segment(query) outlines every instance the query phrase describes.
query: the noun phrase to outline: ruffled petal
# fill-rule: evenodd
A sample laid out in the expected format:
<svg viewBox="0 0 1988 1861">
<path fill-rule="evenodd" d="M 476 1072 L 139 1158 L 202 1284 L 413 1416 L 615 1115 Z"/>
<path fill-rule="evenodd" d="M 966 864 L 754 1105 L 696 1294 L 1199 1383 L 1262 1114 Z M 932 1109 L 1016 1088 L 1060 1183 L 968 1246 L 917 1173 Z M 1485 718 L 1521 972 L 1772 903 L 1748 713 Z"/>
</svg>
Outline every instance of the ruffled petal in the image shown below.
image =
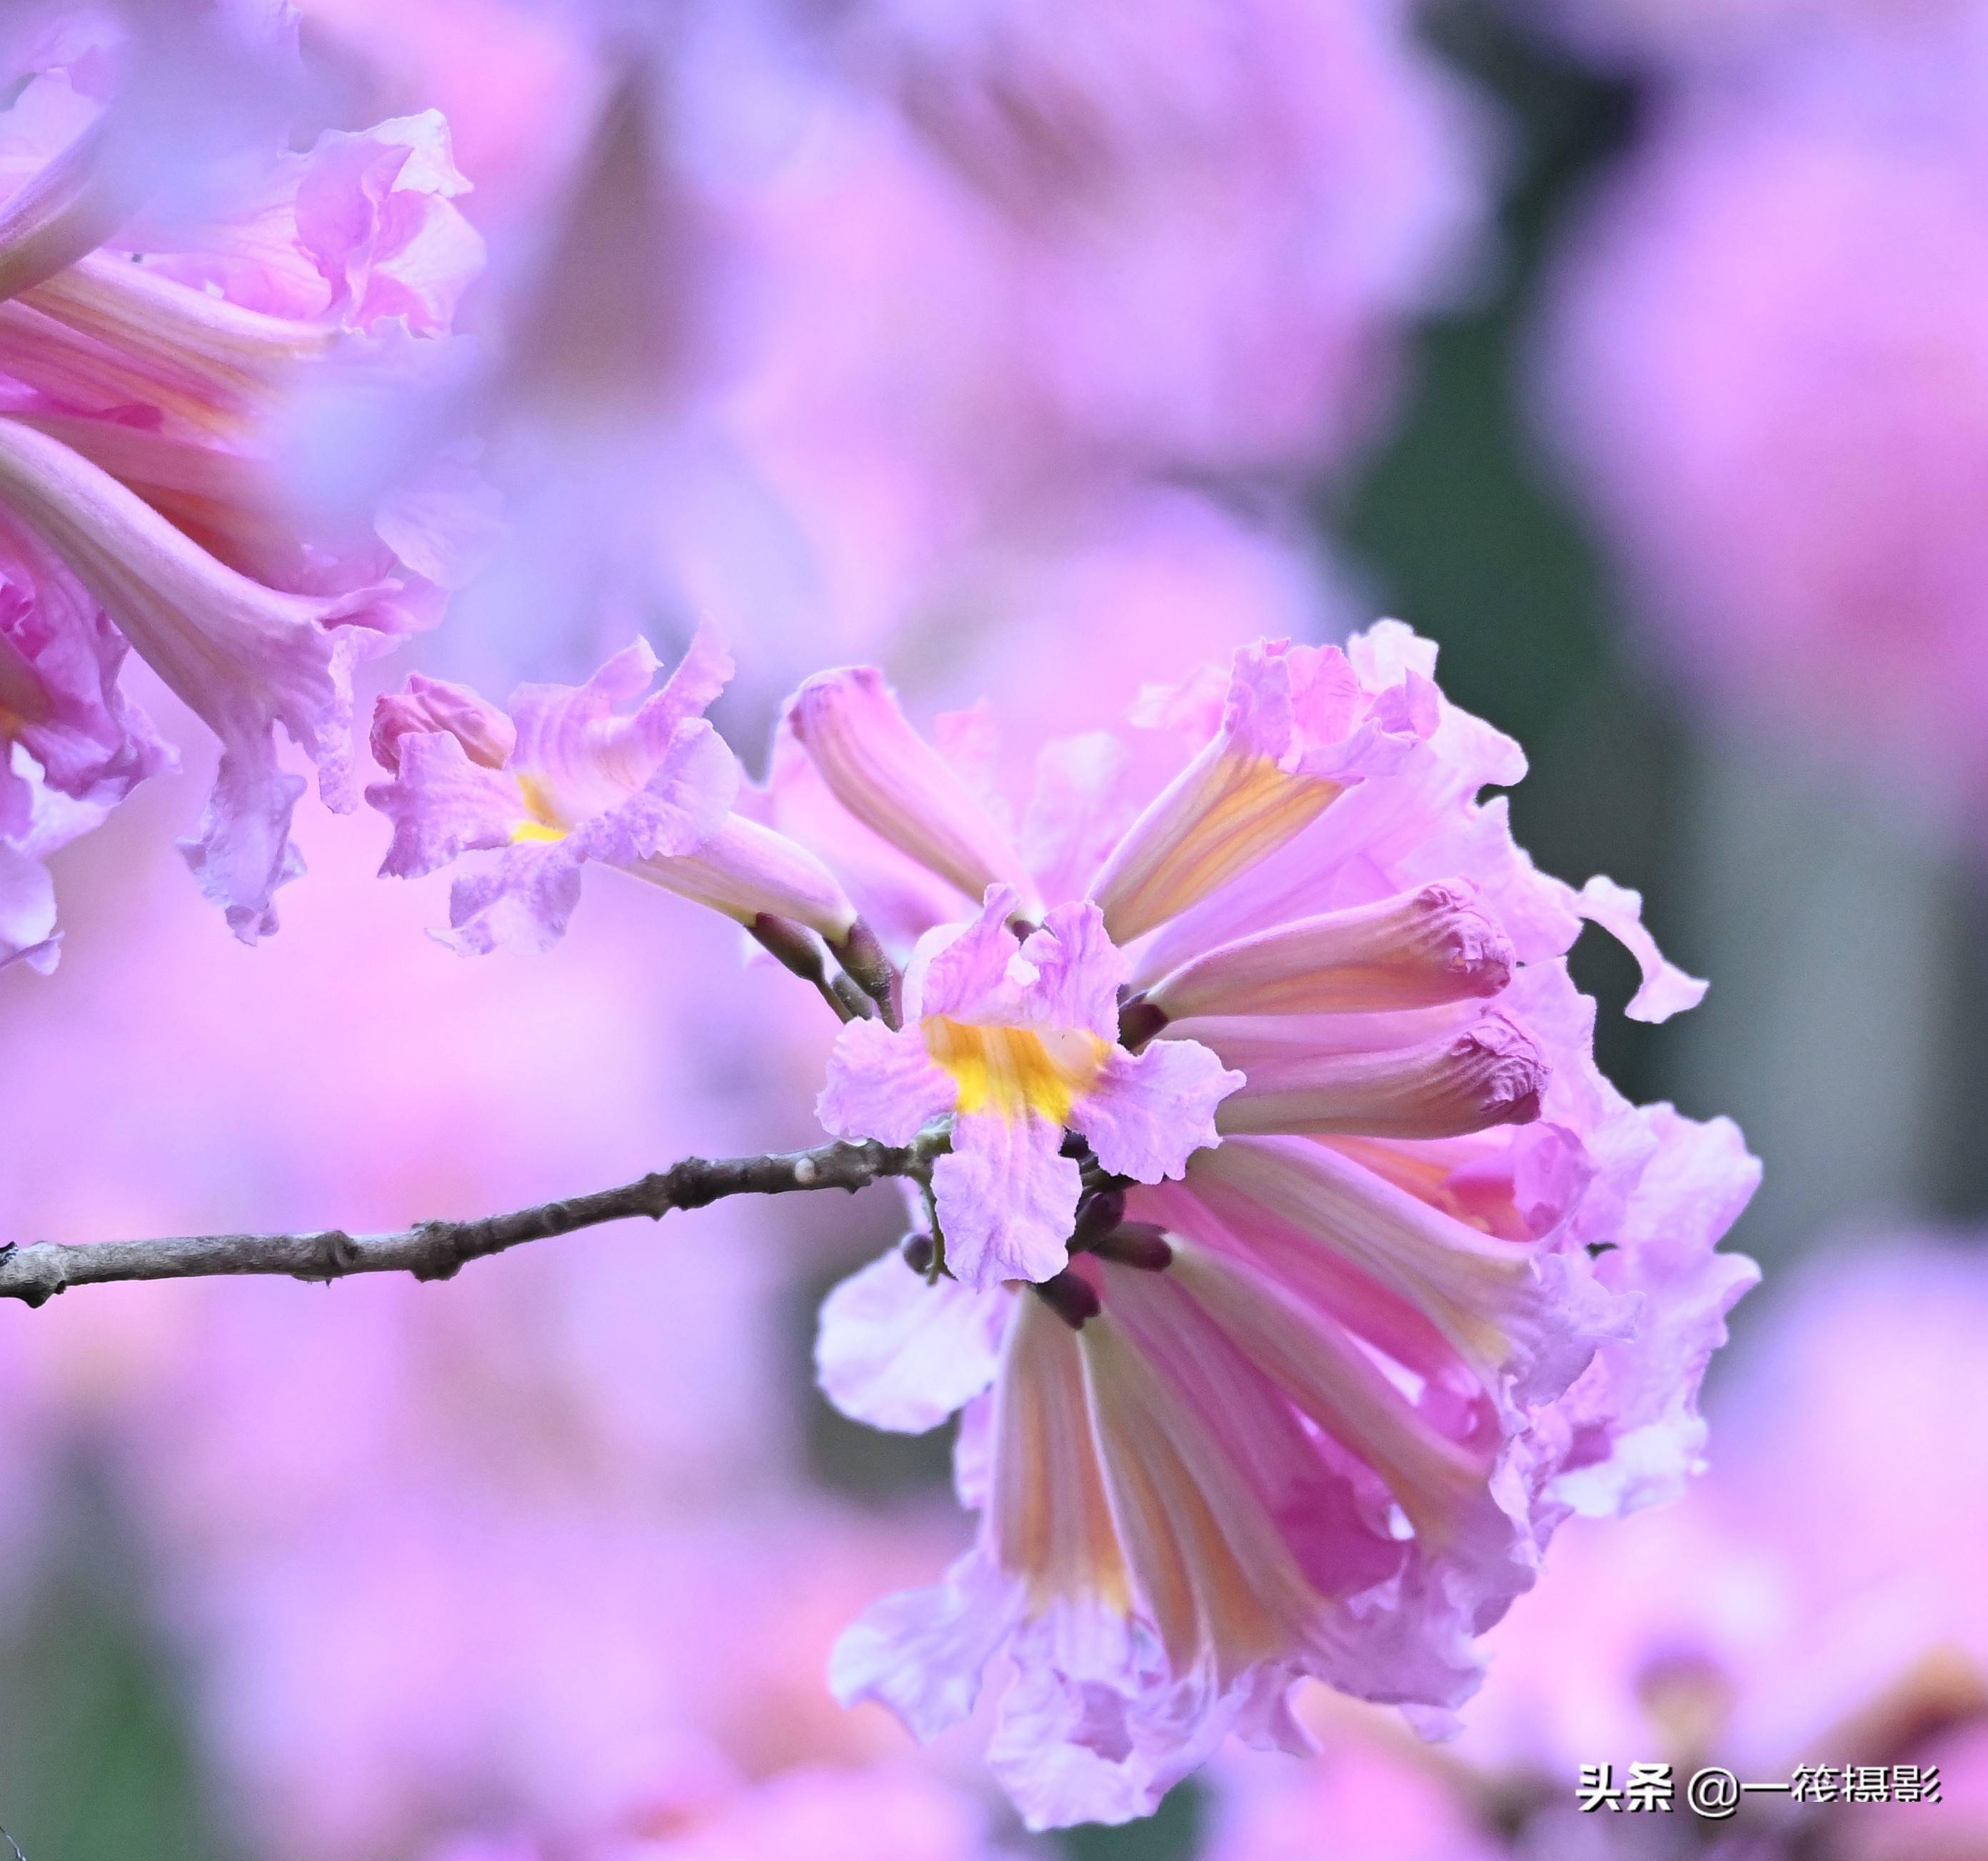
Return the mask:
<svg viewBox="0 0 1988 1861">
<path fill-rule="evenodd" d="M 301 165 L 295 197 L 295 228 L 298 245 L 315 265 L 330 291 L 329 310 L 354 329 L 370 329 L 386 319 L 399 319 L 418 334 L 445 332 L 451 327 L 462 290 L 483 269 L 485 255 L 482 236 L 451 202 L 470 188 L 454 164 L 447 124 L 438 111 L 431 110 L 354 132 L 331 131 L 322 136 Z"/>
<path fill-rule="evenodd" d="M 1128 961 L 1106 934 L 1102 914 L 1094 905 L 1084 900 L 1055 906 L 1046 914 L 1041 929 L 1030 935 L 1020 949 L 1023 959 L 1035 968 L 1036 976 L 1026 989 L 1023 1010 L 1030 1025 L 1081 1029 L 1107 1042 L 1117 1040 L 1120 990 L 1130 975 Z"/>
<path fill-rule="evenodd" d="M 1147 1183 L 1183 1175 L 1192 1153 L 1219 1142 L 1215 1110 L 1222 1100 L 1246 1083 L 1244 1074 L 1226 1068 L 1215 1052 L 1192 1040 L 1158 1042 L 1137 1055 L 1114 1047 L 1107 1057 L 1092 1089 L 1073 1104 L 1070 1122 L 1086 1137 L 1105 1170 Z"/>
<path fill-rule="evenodd" d="M 44 975 L 55 968 L 59 952 L 54 889 L 49 875 L 40 860 L 10 844 L 0 841 L 0 971 L 19 963 Z"/>
<path fill-rule="evenodd" d="M 1636 958 L 1643 982 L 1624 1011 L 1630 1018 L 1656 1024 L 1697 1006 L 1707 992 L 1708 983 L 1690 976 L 1665 959 L 1641 919 L 1642 899 L 1640 894 L 1599 875 L 1591 878 L 1575 898 L 1576 908 L 1583 917 L 1604 927 Z"/>
<path fill-rule="evenodd" d="M 817 1377 L 823 1392 L 844 1414 L 878 1428 L 916 1433 L 932 1428 L 989 1388 L 999 1365 L 1001 1340 L 1012 1313 L 1012 1300 L 1001 1294 L 976 1294 L 944 1276 L 929 1284 L 894 1248 L 833 1289 L 822 1308 L 816 1348 Z"/>
<path fill-rule="evenodd" d="M 1614 1243 L 1596 1262 L 1596 1277 L 1616 1293 L 1641 1298 L 1640 1321 L 1630 1336 L 1603 1345 L 1590 1369 L 1568 1394 L 1564 1411 L 1576 1443 L 1574 1463 L 1556 1480 L 1555 1492 L 1584 1514 L 1609 1514 L 1675 1499 L 1702 1465 L 1706 1427 L 1699 1409 L 1699 1392 L 1712 1354 L 1726 1338 L 1726 1313 L 1760 1276 L 1753 1260 L 1716 1249 L 1758 1186 L 1761 1167 L 1729 1119 L 1696 1122 L 1660 1104 L 1634 1114 L 1641 1134 L 1655 1141 L 1617 1220 L 1607 1224 L 1604 1238 Z"/>
<path fill-rule="evenodd" d="M 516 777 L 471 759 L 460 737 L 449 729 L 401 736 L 394 747 L 394 777 L 366 790 L 366 800 L 393 824 L 394 837 L 380 870 L 384 876 L 418 877 L 451 862 L 465 850 L 504 848 L 529 814 Z"/>
<path fill-rule="evenodd" d="M 278 767 L 273 743 L 266 738 L 224 749 L 197 835 L 178 844 L 203 895 L 220 907 L 238 939 L 251 945 L 276 931 L 279 920 L 272 901 L 276 890 L 303 874 L 304 861 L 289 837 L 292 812 L 306 787 L 303 779 Z"/>
<path fill-rule="evenodd" d="M 572 851 L 580 858 L 627 867 L 648 859 L 689 854 L 700 849 L 726 820 L 739 780 L 736 760 L 709 722 L 698 717 L 676 725 L 668 741 L 652 759 L 646 756 L 644 785 L 629 796 L 572 827 Z"/>
<path fill-rule="evenodd" d="M 216 732 L 225 747 L 221 774 L 189 854 L 205 891 L 223 905 L 237 934 L 252 941 L 276 923 L 269 902 L 275 888 L 302 869 L 285 837 L 296 792 L 276 767 L 273 733 L 278 723 L 319 763 L 320 793 L 333 807 L 351 806 L 350 679 L 353 662 L 404 623 L 390 584 L 324 599 L 279 593 L 248 580 L 208 556 L 132 492 L 67 448 L 14 421 L 0 419 L 0 499 L 59 555 L 168 685 Z"/>
<path fill-rule="evenodd" d="M 693 645 L 693 661 L 681 683 L 674 677 L 629 715 L 620 710 L 647 693 L 661 663 L 641 638 L 611 658 L 581 686 L 526 685 L 513 694 L 510 706 L 517 736 L 510 766 L 531 783 L 536 811 L 546 826 L 574 831 L 634 804 L 621 821 L 630 858 L 691 851 L 660 822 L 651 825 L 638 797 L 681 774 L 686 746 L 698 736 L 702 710 L 729 675 L 730 660 L 702 632 Z M 715 797 L 722 787 L 721 812 L 729 808 L 738 787 L 735 764 L 722 772 L 714 758 L 706 774 Z"/>
<path fill-rule="evenodd" d="M 554 845 L 522 845 L 507 848 L 495 871 L 464 876 L 453 883 L 450 898 L 450 931 L 434 933 L 438 939 L 465 955 L 485 955 L 500 947 L 520 954 L 542 954 L 561 939 L 582 891 L 581 863 L 565 848 Z"/>
<path fill-rule="evenodd" d="M 1006 1280 L 1044 1281 L 1063 1270 L 1080 1191 L 1080 1173 L 1077 1162 L 1060 1154 L 1062 1129 L 1033 1112 L 1016 1116 L 987 1112 L 961 1114 L 955 1120 L 952 1151 L 937 1159 L 932 1177 L 949 1270 L 965 1284 L 977 1290 L 990 1289 Z"/>
<path fill-rule="evenodd" d="M 1208 1758 L 1229 1731 L 1234 1714 L 1209 1700 L 1207 1684 L 1172 1677 L 1159 1643 L 1141 1626 L 1106 1610 L 1065 1602 L 1024 1625 L 1014 1638 L 1016 1680 L 1002 1700 L 999 1721 L 988 1748 L 988 1765 L 1009 1794 L 1032 1832 L 1090 1823 L 1121 1825 L 1151 1814 L 1169 1789 Z"/>
<path fill-rule="evenodd" d="M 928 1122 L 952 1110 L 958 1096 L 953 1081 L 931 1059 L 921 1036 L 915 1030 L 892 1030 L 878 1020 L 851 1021 L 841 1029 L 829 1059 L 826 1081 L 816 1101 L 816 1113 L 823 1128 L 839 1138 L 868 1138 L 892 1145 L 909 1144 Z"/>
<path fill-rule="evenodd" d="M 844 930 L 832 879 L 798 849 L 784 862 L 773 858 L 786 844 L 752 823 L 739 823 L 706 868 L 673 871 L 669 862 L 698 853 L 727 827 L 739 779 L 735 759 L 698 711 L 722 685 L 731 667 L 720 648 L 701 635 L 688 668 L 628 716 L 619 708 L 647 692 L 660 662 L 639 639 L 580 687 L 526 686 L 514 699 L 511 718 L 462 688 L 415 677 L 402 693 L 380 701 L 374 730 L 376 753 L 395 774 L 366 791 L 368 801 L 394 822 L 395 834 L 382 871 L 407 877 L 431 870 L 467 851 L 509 848 L 495 871 L 459 883 L 451 896 L 452 943 L 465 949 L 546 948 L 561 934 L 580 888 L 578 867 L 587 861 L 608 863 L 750 920 L 762 910 L 810 914 Z"/>
<path fill-rule="evenodd" d="M 1016 959 L 1021 949 L 1008 924 L 1019 904 L 1019 896 L 1010 886 L 990 886 L 979 913 L 965 925 L 946 925 L 928 932 L 919 940 L 905 971 L 904 998 L 907 1016 L 914 1020 L 937 1016 L 975 1021 L 1013 1021 L 1020 1013 Z"/>
<path fill-rule="evenodd" d="M 869 1699 L 886 1706 L 921 1740 L 929 1740 L 968 1715 L 978 1698 L 984 1669 L 1009 1635 L 1023 1606 L 1016 1587 L 977 1548 L 953 1564 L 938 1586 L 887 1596 L 866 1611 L 840 1638 L 830 1658 L 830 1690 L 844 1707 Z"/>
</svg>

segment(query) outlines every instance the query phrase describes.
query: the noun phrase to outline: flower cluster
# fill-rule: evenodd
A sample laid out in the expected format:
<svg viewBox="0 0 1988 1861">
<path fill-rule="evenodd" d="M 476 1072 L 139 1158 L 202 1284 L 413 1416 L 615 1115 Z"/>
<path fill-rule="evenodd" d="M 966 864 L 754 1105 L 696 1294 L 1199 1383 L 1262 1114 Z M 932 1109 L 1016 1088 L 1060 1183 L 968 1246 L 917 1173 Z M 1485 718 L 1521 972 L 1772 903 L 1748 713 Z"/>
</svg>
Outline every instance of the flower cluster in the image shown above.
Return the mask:
<svg viewBox="0 0 1988 1861">
<path fill-rule="evenodd" d="M 0 36 L 0 85 L 12 100 L 0 125 L 0 960 L 54 961 L 54 905 L 42 858 L 97 821 L 171 755 L 118 685 L 127 651 L 134 651 L 221 741 L 220 771 L 198 837 L 184 849 L 201 885 L 245 942 L 275 928 L 272 892 L 302 868 L 288 827 L 303 782 L 278 766 L 276 726 L 310 755 L 329 804 L 352 807 L 350 676 L 353 665 L 435 616 L 437 587 L 455 574 L 449 524 L 432 498 L 337 520 L 300 515 L 272 458 L 284 407 L 308 378 L 337 362 L 404 371 L 420 340 L 446 334 L 461 291 L 482 264 L 482 242 L 452 202 L 465 188 L 434 113 L 323 134 L 306 153 L 291 153 L 259 119 L 218 130 L 199 53 L 283 59 L 296 25 L 287 8 L 242 6 L 172 22 L 19 8 Z"/>
<path fill-rule="evenodd" d="M 1138 723 L 1183 739 L 1172 778 L 1142 799 L 1126 744 L 1104 733 L 1047 745 L 1019 830 L 990 783 L 985 718 L 952 719 L 928 742 L 873 669 L 821 674 L 787 705 L 765 789 L 749 785 L 701 717 L 725 669 L 708 639 L 646 700 L 654 660 L 638 645 L 581 689 L 526 688 L 505 715 L 462 689 L 421 679 L 380 705 L 375 739 L 394 777 L 368 792 L 396 827 L 387 870 L 417 874 L 480 848 L 495 859 L 454 886 L 451 941 L 541 949 L 562 931 L 592 861 L 724 909 L 803 973 L 847 973 L 820 1116 L 833 1134 L 922 1146 L 934 1159 L 905 1243 L 834 1292 L 823 1311 L 818 1364 L 830 1399 L 879 1427 L 925 1430 L 959 1408 L 958 1490 L 982 1516 L 976 1543 L 936 1587 L 884 1600 L 850 1628 L 832 1666 L 840 1697 L 884 1701 L 923 1737 L 964 1717 L 995 1654 L 1015 1661 L 990 1756 L 1032 1825 L 1137 1817 L 1226 1735 L 1303 1749 L 1286 1695 L 1307 1675 L 1441 1724 L 1476 1683 L 1476 1639 L 1531 1582 L 1556 1524 L 1672 1494 L 1699 1457 L 1696 1386 L 1751 1264 L 1713 1252 L 1756 1176 L 1735 1129 L 1625 1102 L 1592 1064 L 1593 1005 L 1574 990 L 1564 958 L 1587 919 L 1613 929 L 1643 966 L 1631 1015 L 1660 1020 L 1703 990 L 1658 956 L 1633 895 L 1598 878 L 1579 893 L 1534 870 L 1485 789 L 1523 773 L 1516 746 L 1441 695 L 1428 645 L 1391 621 L 1338 649 L 1264 641 L 1140 704 Z"/>
</svg>

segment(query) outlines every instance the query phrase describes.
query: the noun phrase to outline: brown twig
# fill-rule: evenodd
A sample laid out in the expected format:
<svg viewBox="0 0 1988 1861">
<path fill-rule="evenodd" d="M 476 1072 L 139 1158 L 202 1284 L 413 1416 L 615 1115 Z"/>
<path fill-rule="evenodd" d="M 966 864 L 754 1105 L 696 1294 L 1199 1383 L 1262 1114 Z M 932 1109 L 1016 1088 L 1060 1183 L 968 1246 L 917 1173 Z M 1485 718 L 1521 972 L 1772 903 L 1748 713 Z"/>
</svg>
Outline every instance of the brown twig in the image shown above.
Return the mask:
<svg viewBox="0 0 1988 1861">
<path fill-rule="evenodd" d="M 622 1186 L 469 1221 L 428 1221 L 399 1232 L 357 1236 L 336 1229 L 313 1233 L 228 1233 L 79 1244 L 49 1242 L 0 1247 L 0 1295 L 37 1306 L 75 1285 L 237 1274 L 269 1274 L 326 1281 L 359 1274 L 404 1271 L 423 1281 L 448 1279 L 468 1262 L 525 1243 L 623 1219 L 691 1210 L 741 1193 L 768 1195 L 824 1189 L 855 1190 L 888 1176 L 924 1179 L 946 1138 L 931 1134 L 905 1147 L 869 1142 L 832 1143 L 796 1152 L 715 1160 L 692 1157 Z"/>
</svg>

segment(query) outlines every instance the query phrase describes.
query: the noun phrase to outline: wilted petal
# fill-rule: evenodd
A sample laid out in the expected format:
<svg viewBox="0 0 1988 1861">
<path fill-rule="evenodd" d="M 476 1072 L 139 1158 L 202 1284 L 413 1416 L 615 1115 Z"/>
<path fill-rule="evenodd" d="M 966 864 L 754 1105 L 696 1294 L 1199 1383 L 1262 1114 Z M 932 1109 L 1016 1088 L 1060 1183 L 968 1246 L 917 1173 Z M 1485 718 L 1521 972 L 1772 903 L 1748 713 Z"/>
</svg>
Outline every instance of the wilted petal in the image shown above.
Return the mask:
<svg viewBox="0 0 1988 1861">
<path fill-rule="evenodd" d="M 1009 1635 L 1022 1605 L 1015 1585 L 977 1550 L 957 1561 L 938 1587 L 888 1596 L 871 1606 L 840 1636 L 830 1657 L 830 1690 L 844 1707 L 870 1699 L 888 1707 L 916 1737 L 927 1741 L 965 1717 L 974 1707 L 986 1664 Z"/>
</svg>

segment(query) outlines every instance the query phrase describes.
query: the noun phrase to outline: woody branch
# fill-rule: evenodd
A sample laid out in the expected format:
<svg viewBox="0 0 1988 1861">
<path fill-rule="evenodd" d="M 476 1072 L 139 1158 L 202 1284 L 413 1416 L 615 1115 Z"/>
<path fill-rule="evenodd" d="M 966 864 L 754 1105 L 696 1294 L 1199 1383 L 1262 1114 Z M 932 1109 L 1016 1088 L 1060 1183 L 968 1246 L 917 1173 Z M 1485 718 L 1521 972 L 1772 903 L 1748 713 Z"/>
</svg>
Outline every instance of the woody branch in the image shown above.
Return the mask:
<svg viewBox="0 0 1988 1861">
<path fill-rule="evenodd" d="M 854 1191 L 887 1177 L 925 1178 L 944 1138 L 927 1138 L 906 1147 L 844 1141 L 798 1152 L 715 1160 L 691 1157 L 624 1185 L 474 1220 L 427 1221 L 396 1232 L 356 1236 L 340 1229 L 292 1233 L 232 1233 L 78 1244 L 50 1242 L 0 1247 L 0 1294 L 36 1307 L 73 1286 L 239 1274 L 271 1274 L 323 1282 L 360 1274 L 404 1271 L 423 1281 L 448 1279 L 470 1260 L 612 1221 L 698 1208 L 733 1196 L 835 1189 Z"/>
</svg>

